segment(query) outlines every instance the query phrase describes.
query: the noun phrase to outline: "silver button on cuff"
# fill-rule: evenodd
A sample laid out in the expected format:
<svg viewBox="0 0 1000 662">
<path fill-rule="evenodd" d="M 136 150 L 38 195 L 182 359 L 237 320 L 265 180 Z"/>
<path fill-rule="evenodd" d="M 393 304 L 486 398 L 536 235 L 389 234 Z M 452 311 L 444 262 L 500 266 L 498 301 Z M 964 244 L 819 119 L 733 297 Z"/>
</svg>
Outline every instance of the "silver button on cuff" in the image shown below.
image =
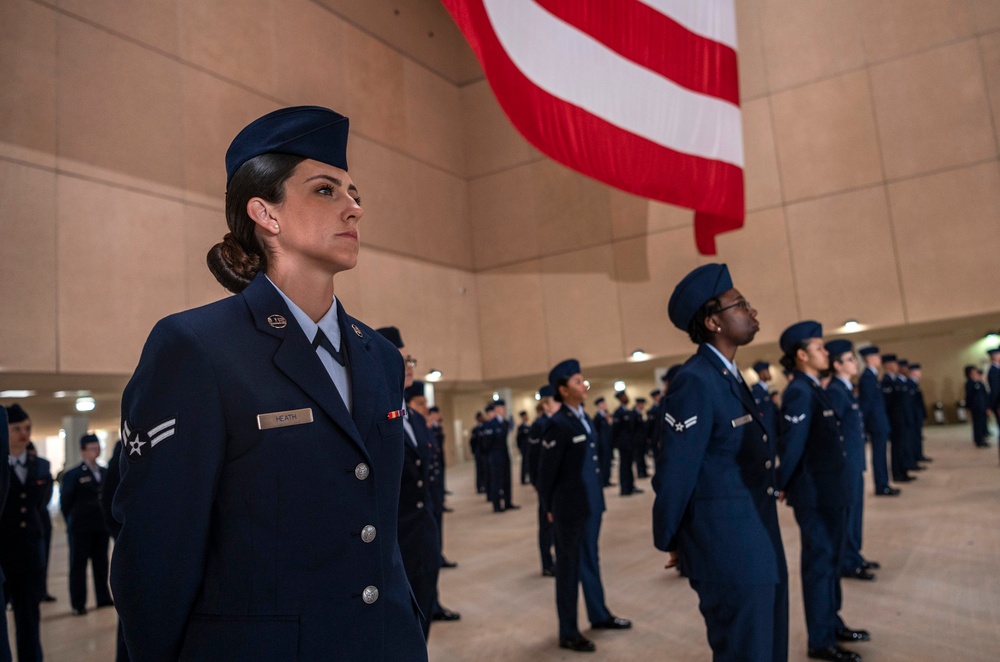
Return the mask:
<svg viewBox="0 0 1000 662">
<path fill-rule="evenodd" d="M 361 539 L 366 543 L 370 543 L 375 539 L 376 535 L 376 528 L 371 525 L 367 525 L 362 528 L 361 534 Z"/>
<path fill-rule="evenodd" d="M 363 463 L 359 463 L 355 468 L 355 475 L 358 480 L 365 480 L 369 475 L 370 471 L 368 466 Z"/>
<path fill-rule="evenodd" d="M 771 460 L 767 460 L 765 463 L 765 467 L 766 469 L 770 469 L 772 467 L 772 463 Z"/>
<path fill-rule="evenodd" d="M 767 490 L 767 494 L 769 495 L 773 495 L 775 490 L 774 489 L 773 487 L 768 487 Z"/>
<path fill-rule="evenodd" d="M 366 604 L 372 604 L 377 601 L 379 596 L 379 592 L 377 588 L 373 586 L 369 585 L 364 590 L 362 596 L 363 599 Z"/>
</svg>

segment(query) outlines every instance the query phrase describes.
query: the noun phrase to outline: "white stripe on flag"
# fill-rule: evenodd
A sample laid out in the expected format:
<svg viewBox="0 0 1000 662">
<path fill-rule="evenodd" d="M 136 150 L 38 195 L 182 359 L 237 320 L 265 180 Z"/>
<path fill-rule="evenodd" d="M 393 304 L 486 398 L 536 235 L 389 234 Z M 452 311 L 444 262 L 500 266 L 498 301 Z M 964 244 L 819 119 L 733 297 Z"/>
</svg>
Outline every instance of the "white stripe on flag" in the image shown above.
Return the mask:
<svg viewBox="0 0 1000 662">
<path fill-rule="evenodd" d="M 485 9 L 499 41 L 512 61 L 527 78 L 550 94 L 587 111 L 622 129 L 678 152 L 743 166 L 743 152 L 740 109 L 726 101 L 693 92 L 619 55 L 591 37 L 555 17 L 530 0 L 483 0 Z"/>
<path fill-rule="evenodd" d="M 691 32 L 728 46 L 737 51 L 737 38 L 734 0 L 637 0 L 665 15 Z"/>
</svg>

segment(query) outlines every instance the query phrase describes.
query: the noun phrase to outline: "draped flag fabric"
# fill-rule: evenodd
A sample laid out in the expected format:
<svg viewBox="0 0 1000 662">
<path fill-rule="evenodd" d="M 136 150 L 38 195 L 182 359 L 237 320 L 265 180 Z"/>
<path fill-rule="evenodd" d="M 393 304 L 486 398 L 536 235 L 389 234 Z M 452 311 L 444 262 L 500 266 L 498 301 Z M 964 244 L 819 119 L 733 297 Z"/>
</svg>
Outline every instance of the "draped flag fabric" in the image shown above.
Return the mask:
<svg viewBox="0 0 1000 662">
<path fill-rule="evenodd" d="M 545 155 L 585 175 L 634 194 L 695 210 L 695 240 L 700 254 L 715 254 L 715 235 L 742 227 L 744 217 L 743 150 L 738 88 L 734 0 L 442 0 L 473 49 L 501 106 L 519 132 Z"/>
</svg>

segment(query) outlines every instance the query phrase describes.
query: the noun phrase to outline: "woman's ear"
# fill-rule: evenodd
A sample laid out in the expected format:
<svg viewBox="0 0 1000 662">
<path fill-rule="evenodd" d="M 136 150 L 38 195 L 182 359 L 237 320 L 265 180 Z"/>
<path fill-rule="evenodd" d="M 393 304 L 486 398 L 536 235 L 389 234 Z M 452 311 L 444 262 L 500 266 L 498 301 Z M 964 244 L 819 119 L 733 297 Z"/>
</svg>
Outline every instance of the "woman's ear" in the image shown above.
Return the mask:
<svg viewBox="0 0 1000 662">
<path fill-rule="evenodd" d="M 254 197 L 249 200 L 247 204 L 247 213 L 250 218 L 257 226 L 258 231 L 263 231 L 266 235 L 277 235 L 280 231 L 280 227 L 278 221 L 273 214 L 274 206 L 259 197 Z"/>
</svg>

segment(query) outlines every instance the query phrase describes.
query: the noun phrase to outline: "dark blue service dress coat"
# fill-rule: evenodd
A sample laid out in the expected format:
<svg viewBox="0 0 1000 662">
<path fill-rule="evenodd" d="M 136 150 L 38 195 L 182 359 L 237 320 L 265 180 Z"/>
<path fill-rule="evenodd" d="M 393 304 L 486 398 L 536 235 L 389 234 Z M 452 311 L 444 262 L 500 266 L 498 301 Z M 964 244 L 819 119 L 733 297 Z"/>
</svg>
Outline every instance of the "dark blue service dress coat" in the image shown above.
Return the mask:
<svg viewBox="0 0 1000 662">
<path fill-rule="evenodd" d="M 598 544 L 601 520 L 605 507 L 596 438 L 593 432 L 593 424 L 585 414 L 583 421 L 564 404 L 551 418 L 543 434 L 537 486 L 543 509 L 553 515 L 556 555 L 556 590 L 560 640 L 580 637 L 577 616 L 579 589 L 582 584 L 588 618 L 592 624 L 610 620 L 612 616 L 606 605 L 599 567 Z"/>
<path fill-rule="evenodd" d="M 864 473 L 866 469 L 865 446 L 865 431 L 859 403 L 852 388 L 834 376 L 826 387 L 826 392 L 842 423 L 841 427 L 844 439 L 844 448 L 846 452 L 848 493 L 847 498 L 847 526 L 844 538 L 844 549 L 841 565 L 842 574 L 851 572 L 864 565 L 864 559 L 861 554 L 863 529 Z"/>
<path fill-rule="evenodd" d="M 847 521 L 847 507 L 850 501 L 848 461 L 841 421 L 830 399 L 819 384 L 803 372 L 796 371 L 794 378 L 784 393 L 781 412 L 782 433 L 779 442 L 780 465 L 778 482 L 779 490 L 786 493 L 787 501 L 794 509 L 802 540 L 801 567 L 803 597 L 810 649 L 837 646 L 836 630 L 844 625 L 839 621 L 841 560 Z"/>
<path fill-rule="evenodd" d="M 112 586 L 132 659 L 145 660 L 426 660 L 426 646 L 396 540 L 403 453 L 403 363 L 397 348 L 337 306 L 352 391 L 353 411 L 349 413 L 318 356 L 278 292 L 261 274 L 241 294 L 163 319 L 152 330 L 136 370 L 123 395 L 123 476 L 114 500 L 114 516 L 122 523 L 112 563 Z"/>
<path fill-rule="evenodd" d="M 714 350 L 703 344 L 670 384 L 662 410 L 664 418 L 662 447 L 653 481 L 656 497 L 653 509 L 653 537 L 657 549 L 677 552 L 680 564 L 699 597 L 715 659 L 786 660 L 788 616 L 787 571 L 774 498 L 776 444 L 773 431 L 768 429 L 748 389 L 727 369 Z"/>
<path fill-rule="evenodd" d="M 538 503 L 538 543 L 543 574 L 552 570 L 554 566 L 554 557 L 552 552 L 554 544 L 553 524 L 548 520 L 548 512 L 540 497 Z M 542 437 L 549 423 L 549 417 L 543 412 L 532 424 L 529 430 L 527 462 L 529 463 L 529 473 L 532 483 L 537 489 Z"/>
<path fill-rule="evenodd" d="M 9 434 L 8 421 L 5 407 L 0 406 L 0 459 L 9 457 Z M 10 470 L 0 466 L 0 513 L 3 512 L 10 483 Z M 12 656 L 10 651 L 7 631 L 5 628 L 0 635 L 0 662 L 10 662 Z M 0 603 L 7 604 L 3 589 L 4 578 L 2 566 L 0 566 Z"/>
<path fill-rule="evenodd" d="M 887 443 L 890 427 L 884 394 L 875 371 L 866 367 L 862 371 L 858 381 L 858 399 L 866 431 L 869 437 L 872 448 L 872 467 L 876 494 L 889 487 L 887 456 Z"/>
<path fill-rule="evenodd" d="M 770 391 L 763 382 L 757 382 L 751 388 L 751 394 L 753 395 L 754 401 L 763 416 L 765 424 L 769 430 L 778 430 L 777 419 L 777 408 L 770 396 Z"/>
</svg>

